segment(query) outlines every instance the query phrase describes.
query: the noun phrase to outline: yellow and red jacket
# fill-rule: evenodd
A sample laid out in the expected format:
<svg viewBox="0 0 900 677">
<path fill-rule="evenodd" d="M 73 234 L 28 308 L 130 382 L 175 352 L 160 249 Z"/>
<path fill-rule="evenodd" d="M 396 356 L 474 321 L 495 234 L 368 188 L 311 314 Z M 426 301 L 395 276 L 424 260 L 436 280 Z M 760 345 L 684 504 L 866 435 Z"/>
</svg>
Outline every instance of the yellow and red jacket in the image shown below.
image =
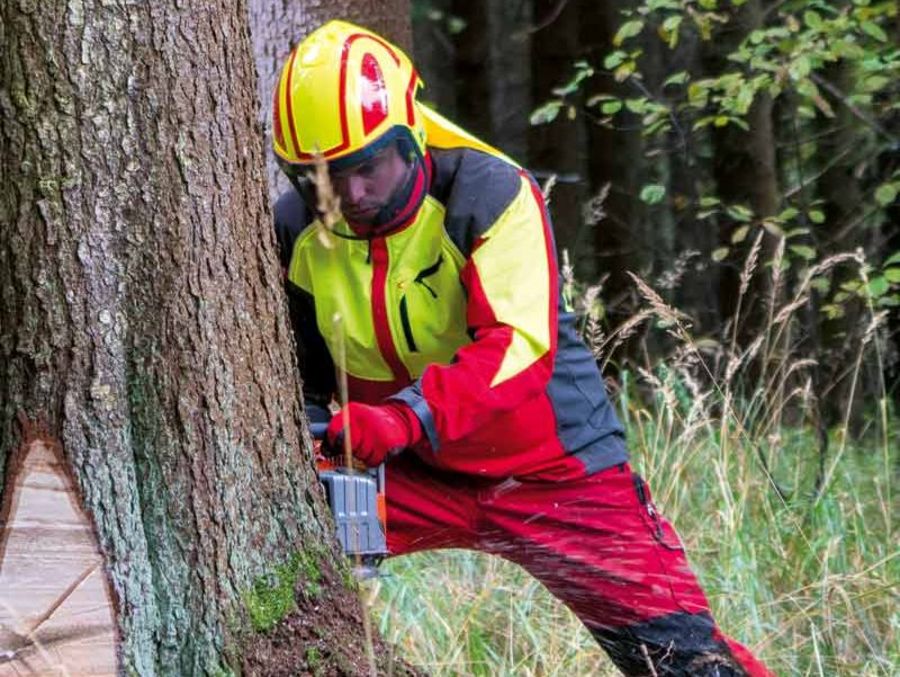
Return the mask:
<svg viewBox="0 0 900 677">
<path fill-rule="evenodd" d="M 429 443 L 416 450 L 425 461 L 443 469 L 492 477 L 511 476 L 561 478 L 591 473 L 628 460 L 621 431 L 594 359 L 577 335 L 574 316 L 564 306 L 551 225 L 540 190 L 528 175 L 497 152 L 432 114 L 428 120 L 443 123 L 429 131 L 428 166 L 431 187 L 415 218 L 407 226 L 372 238 L 320 237 L 314 215 L 293 190 L 280 198 L 274 210 L 307 399 L 320 402 L 334 396 L 334 364 L 347 375 L 349 400 L 373 404 L 389 399 L 405 402 L 419 417 Z M 352 234 L 346 223 L 338 223 L 336 233 Z"/>
</svg>

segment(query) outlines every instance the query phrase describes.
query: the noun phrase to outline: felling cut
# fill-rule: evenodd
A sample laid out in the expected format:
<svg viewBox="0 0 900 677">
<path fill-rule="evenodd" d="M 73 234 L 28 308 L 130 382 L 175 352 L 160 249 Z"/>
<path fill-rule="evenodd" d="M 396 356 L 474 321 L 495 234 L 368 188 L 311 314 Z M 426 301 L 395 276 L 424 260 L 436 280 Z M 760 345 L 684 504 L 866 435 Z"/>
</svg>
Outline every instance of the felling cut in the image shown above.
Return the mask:
<svg viewBox="0 0 900 677">
<path fill-rule="evenodd" d="M 0 677 L 33 674 L 50 675 L 115 675 L 117 671 L 115 618 L 112 600 L 93 526 L 84 510 L 58 443 L 46 435 L 28 435 L 9 466 L 0 514 Z"/>
</svg>

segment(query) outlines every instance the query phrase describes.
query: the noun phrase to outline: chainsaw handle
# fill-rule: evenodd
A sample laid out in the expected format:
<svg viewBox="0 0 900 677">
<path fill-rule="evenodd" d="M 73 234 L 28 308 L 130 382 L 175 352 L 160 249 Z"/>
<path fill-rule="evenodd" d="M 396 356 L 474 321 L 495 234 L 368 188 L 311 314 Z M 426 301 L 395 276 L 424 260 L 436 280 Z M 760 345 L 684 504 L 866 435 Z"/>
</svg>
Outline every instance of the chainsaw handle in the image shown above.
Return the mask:
<svg viewBox="0 0 900 677">
<path fill-rule="evenodd" d="M 313 439 L 321 441 L 325 439 L 326 433 L 329 423 L 310 423 L 309 429 Z M 385 485 L 385 473 L 384 462 L 375 468 L 370 469 L 369 472 L 375 477 L 378 491 L 383 493 Z"/>
</svg>

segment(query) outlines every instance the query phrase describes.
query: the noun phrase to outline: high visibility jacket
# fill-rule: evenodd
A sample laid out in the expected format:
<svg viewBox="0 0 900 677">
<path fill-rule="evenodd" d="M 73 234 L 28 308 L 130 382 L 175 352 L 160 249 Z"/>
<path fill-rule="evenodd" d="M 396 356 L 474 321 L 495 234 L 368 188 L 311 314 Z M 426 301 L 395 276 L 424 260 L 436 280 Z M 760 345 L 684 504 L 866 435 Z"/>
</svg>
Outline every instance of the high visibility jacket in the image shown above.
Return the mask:
<svg viewBox="0 0 900 677">
<path fill-rule="evenodd" d="M 405 402 L 418 416 L 429 442 L 416 450 L 424 460 L 440 468 L 482 476 L 562 478 L 591 473 L 627 460 L 622 429 L 608 400 L 595 360 L 577 335 L 574 316 L 564 305 L 550 221 L 539 188 L 527 174 L 484 144 L 477 146 L 463 137 L 459 147 L 428 148 L 430 189 L 416 216 L 407 226 L 370 239 L 320 236 L 315 217 L 293 190 L 280 198 L 274 211 L 307 394 L 313 401 L 334 395 L 333 364 L 347 376 L 349 400 L 373 403 L 391 399 Z M 346 223 L 337 223 L 336 233 L 352 234 Z"/>
</svg>

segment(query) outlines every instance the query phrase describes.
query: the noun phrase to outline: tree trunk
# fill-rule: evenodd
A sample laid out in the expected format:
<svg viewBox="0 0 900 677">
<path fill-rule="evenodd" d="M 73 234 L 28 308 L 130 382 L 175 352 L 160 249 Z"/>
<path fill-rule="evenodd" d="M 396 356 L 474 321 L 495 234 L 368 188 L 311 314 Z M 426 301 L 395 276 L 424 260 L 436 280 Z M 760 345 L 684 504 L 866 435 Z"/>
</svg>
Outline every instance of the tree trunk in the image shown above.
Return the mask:
<svg viewBox="0 0 900 677">
<path fill-rule="evenodd" d="M 78 3 L 4 3 L 1 10 L 0 151 L 3 170 L 0 192 L 0 504 L 9 510 L 18 472 L 10 460 L 42 447 L 55 447 L 96 538 L 114 606 L 119 671 L 131 674 L 195 674 L 221 671 L 293 605 L 293 584 L 319 582 L 318 612 L 324 620 L 351 613 L 340 577 L 325 575 L 344 565 L 329 544 L 331 528 L 311 464 L 265 191 L 255 75 L 245 5 L 222 2 L 195 5 L 86 0 Z M 361 633 L 318 640 L 319 655 L 332 651 L 358 659 Z M 13 515 L 0 515 L 0 554 L 8 538 Z M 0 623 L 13 627 L 24 621 L 0 605 Z M 302 671 L 305 645 L 298 641 L 295 671 Z M 34 576 L 40 577 L 45 561 L 33 560 Z"/>
<path fill-rule="evenodd" d="M 583 152 L 584 138 L 583 116 L 570 117 L 564 109 L 552 123 L 532 127 L 529 142 L 528 166 L 543 184 L 551 177 L 555 177 L 555 184 L 550 194 L 548 207 L 552 215 L 557 246 L 560 252 L 566 249 L 574 253 L 581 219 L 581 206 L 585 197 Z M 553 97 L 552 89 L 566 83 L 574 73 L 574 64 L 578 57 L 578 15 L 576 3 L 563 3 L 547 0 L 533 0 L 531 47 L 532 88 L 533 101 L 537 104 Z"/>
<path fill-rule="evenodd" d="M 750 130 L 745 131 L 734 125 L 713 129 L 713 172 L 718 196 L 727 204 L 741 204 L 750 208 L 757 219 L 776 214 L 780 198 L 778 188 L 772 113 L 773 105 L 770 95 L 759 93 L 745 118 Z M 761 2 L 752 0 L 737 8 L 728 10 L 731 15 L 728 22 L 706 48 L 706 58 L 710 73 L 723 73 L 727 65 L 726 58 L 747 34 L 762 24 Z M 740 335 L 746 343 L 758 334 L 765 320 L 765 302 L 768 298 L 770 275 L 758 267 L 749 292 L 742 301 Z M 724 265 L 720 278 L 719 302 L 722 318 L 732 318 L 738 306 L 740 275 L 746 252 L 737 255 L 733 252 Z M 732 235 L 741 223 L 724 216 L 719 225 L 721 245 L 732 247 Z M 771 260 L 776 244 L 775 237 L 766 233 L 759 259 L 761 266 Z"/>
<path fill-rule="evenodd" d="M 410 15 L 410 0 L 306 0 L 299 1 L 279 0 L 249 0 L 249 12 L 253 46 L 259 79 L 260 121 L 265 130 L 266 148 L 271 149 L 272 94 L 281 69 L 292 48 L 308 34 L 328 20 L 341 19 L 363 26 L 381 35 L 412 56 L 412 31 Z M 267 154 L 267 167 L 270 190 L 270 196 L 273 200 L 288 188 L 289 184 L 279 171 L 273 153 L 269 150 Z"/>
<path fill-rule="evenodd" d="M 451 63 L 455 57 L 455 48 L 448 28 L 453 17 L 450 11 L 450 0 L 429 0 L 428 3 L 412 3 L 412 27 L 414 50 L 413 61 L 425 84 L 419 99 L 434 107 L 444 115 L 454 120 L 458 118 L 456 109 L 457 95 L 454 79 L 447 76 L 447 64 Z"/>
<path fill-rule="evenodd" d="M 643 273 L 648 243 L 654 238 L 639 231 L 644 219 L 639 196 L 641 179 L 644 174 L 643 146 L 637 117 L 627 113 L 615 119 L 616 128 L 601 125 L 594 119 L 587 127 L 587 164 L 591 196 L 597 195 L 608 184 L 610 189 L 602 210 L 606 216 L 593 224 L 591 238 L 596 260 L 596 274 L 605 277 L 604 294 L 611 325 L 617 325 L 633 314 L 635 306 L 626 300 L 633 295 L 633 284 L 626 271 Z M 612 39 L 623 19 L 620 13 L 623 6 L 622 2 L 600 3 L 580 0 L 580 26 L 584 55 L 597 70 L 601 70 L 604 57 L 613 49 Z M 617 84 L 610 78 L 598 79 L 598 86 L 591 94 L 602 92 L 624 97 L 637 94 L 626 85 Z"/>
</svg>

